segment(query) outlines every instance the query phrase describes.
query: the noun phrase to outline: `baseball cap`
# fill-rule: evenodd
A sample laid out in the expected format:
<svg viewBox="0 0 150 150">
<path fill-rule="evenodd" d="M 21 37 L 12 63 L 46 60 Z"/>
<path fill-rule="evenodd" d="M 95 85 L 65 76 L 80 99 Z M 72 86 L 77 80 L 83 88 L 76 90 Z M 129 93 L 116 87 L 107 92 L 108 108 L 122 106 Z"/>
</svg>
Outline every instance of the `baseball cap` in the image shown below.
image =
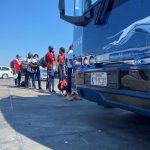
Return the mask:
<svg viewBox="0 0 150 150">
<path fill-rule="evenodd" d="M 54 49 L 54 47 L 50 45 L 51 46 L 48 46 L 49 51 L 50 50 Z"/>
<path fill-rule="evenodd" d="M 16 57 L 17 58 L 21 58 L 21 55 L 17 54 Z"/>
</svg>

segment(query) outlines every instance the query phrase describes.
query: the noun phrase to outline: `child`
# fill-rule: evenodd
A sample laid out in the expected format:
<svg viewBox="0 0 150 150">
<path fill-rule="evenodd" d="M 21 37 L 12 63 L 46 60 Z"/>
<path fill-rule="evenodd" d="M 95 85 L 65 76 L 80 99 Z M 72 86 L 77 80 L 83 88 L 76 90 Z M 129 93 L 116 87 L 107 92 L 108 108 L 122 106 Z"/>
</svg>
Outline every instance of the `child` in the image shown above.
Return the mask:
<svg viewBox="0 0 150 150">
<path fill-rule="evenodd" d="M 58 87 L 58 88 L 62 93 L 65 97 L 67 94 L 66 89 L 67 91 L 67 86 L 68 84 L 66 79 L 64 79 L 64 80 L 59 82 Z"/>
</svg>

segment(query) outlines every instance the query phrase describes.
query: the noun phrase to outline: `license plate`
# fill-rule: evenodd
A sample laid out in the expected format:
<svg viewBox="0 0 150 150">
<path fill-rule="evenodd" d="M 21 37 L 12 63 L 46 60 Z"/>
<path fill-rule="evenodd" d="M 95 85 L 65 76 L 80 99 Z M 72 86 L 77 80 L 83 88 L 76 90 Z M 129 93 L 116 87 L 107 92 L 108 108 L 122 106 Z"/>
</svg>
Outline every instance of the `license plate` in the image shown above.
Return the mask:
<svg viewBox="0 0 150 150">
<path fill-rule="evenodd" d="M 92 73 L 91 74 L 91 85 L 100 86 L 104 87 L 107 86 L 107 72 L 94 72 Z"/>
</svg>

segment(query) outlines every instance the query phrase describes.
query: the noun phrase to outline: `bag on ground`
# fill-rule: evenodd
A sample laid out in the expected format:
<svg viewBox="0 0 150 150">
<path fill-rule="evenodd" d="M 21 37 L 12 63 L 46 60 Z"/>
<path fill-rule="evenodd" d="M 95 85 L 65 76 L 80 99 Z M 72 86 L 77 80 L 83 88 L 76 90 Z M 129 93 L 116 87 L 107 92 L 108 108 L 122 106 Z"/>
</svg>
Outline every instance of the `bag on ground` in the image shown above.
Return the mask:
<svg viewBox="0 0 150 150">
<path fill-rule="evenodd" d="M 62 94 L 66 96 L 67 90 L 66 92 L 68 84 L 66 80 L 62 80 L 64 81 L 60 81 L 58 84 L 58 88 L 62 93 Z"/>
<path fill-rule="evenodd" d="M 25 87 L 25 81 L 22 81 L 21 83 L 21 87 Z"/>
</svg>

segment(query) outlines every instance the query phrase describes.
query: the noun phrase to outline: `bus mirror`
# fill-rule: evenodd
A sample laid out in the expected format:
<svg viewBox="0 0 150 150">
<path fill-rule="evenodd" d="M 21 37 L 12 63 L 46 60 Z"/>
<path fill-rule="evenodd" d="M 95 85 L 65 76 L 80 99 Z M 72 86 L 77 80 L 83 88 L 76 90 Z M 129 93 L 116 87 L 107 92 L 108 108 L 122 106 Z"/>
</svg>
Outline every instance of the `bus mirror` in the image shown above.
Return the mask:
<svg viewBox="0 0 150 150">
<path fill-rule="evenodd" d="M 89 19 L 85 16 L 67 16 L 65 12 L 65 0 L 59 0 L 59 6 L 60 18 L 68 22 L 77 26 L 85 26 L 89 23 Z"/>
<path fill-rule="evenodd" d="M 59 7 L 60 15 L 65 15 L 65 0 L 59 0 Z"/>
</svg>

